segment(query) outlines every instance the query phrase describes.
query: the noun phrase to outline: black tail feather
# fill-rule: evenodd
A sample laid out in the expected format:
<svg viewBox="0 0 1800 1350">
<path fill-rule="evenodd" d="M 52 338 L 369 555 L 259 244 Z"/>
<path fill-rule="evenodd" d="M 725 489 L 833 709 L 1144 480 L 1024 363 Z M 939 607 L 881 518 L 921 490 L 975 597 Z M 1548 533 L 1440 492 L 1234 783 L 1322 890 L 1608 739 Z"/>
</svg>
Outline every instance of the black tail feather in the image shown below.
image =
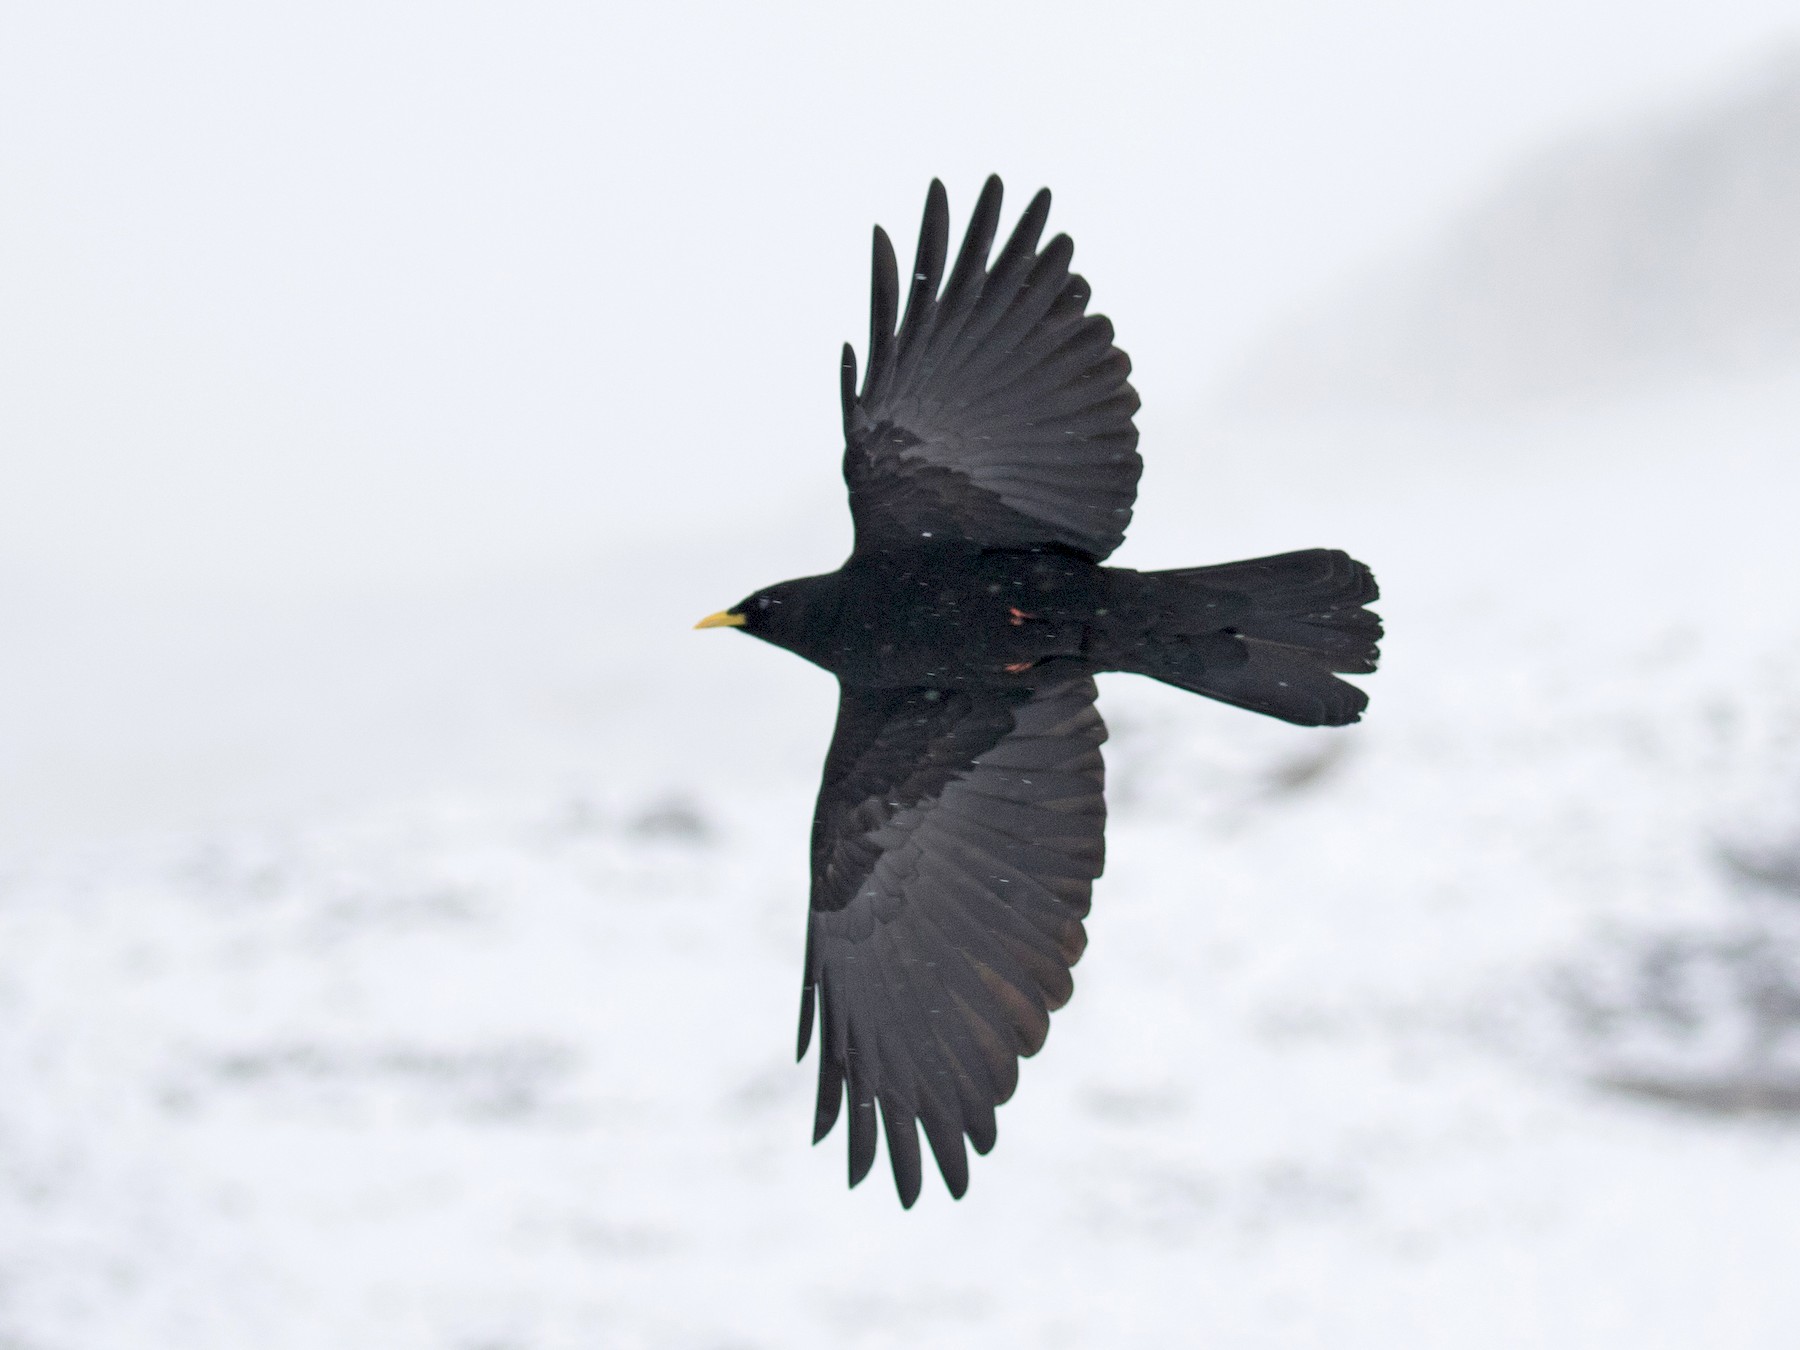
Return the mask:
<svg viewBox="0 0 1800 1350">
<path fill-rule="evenodd" d="M 1144 606 L 1153 617 L 1147 630 L 1136 636 L 1123 668 L 1216 699 L 1302 725 L 1342 725 L 1358 721 L 1368 701 L 1365 692 L 1336 677 L 1336 673 L 1366 674 L 1377 668 L 1380 617 L 1364 607 L 1380 594 L 1370 569 L 1341 551 L 1320 549 L 1206 567 L 1138 574 Z"/>
</svg>

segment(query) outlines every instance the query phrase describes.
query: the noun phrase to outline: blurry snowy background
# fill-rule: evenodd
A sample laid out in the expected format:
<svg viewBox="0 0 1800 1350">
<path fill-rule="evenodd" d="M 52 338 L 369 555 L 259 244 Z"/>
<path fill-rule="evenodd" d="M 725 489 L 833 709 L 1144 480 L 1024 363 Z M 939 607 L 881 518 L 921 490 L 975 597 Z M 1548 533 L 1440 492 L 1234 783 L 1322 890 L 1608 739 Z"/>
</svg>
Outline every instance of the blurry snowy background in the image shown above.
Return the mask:
<svg viewBox="0 0 1800 1350">
<path fill-rule="evenodd" d="M 1791 3 L 1363 2 L 1141 6 L 37 5 L 8 14 L 0 67 L 0 1348 L 235 1347 L 1363 1346 L 1788 1347 L 1800 1317 L 1800 323 L 1800 51 Z M 988 171 L 1006 176 L 1013 210 L 1041 183 L 1136 366 L 1147 477 L 1125 565 L 1166 566 L 1332 544 L 1375 565 L 1391 634 L 1363 726 L 1308 733 L 1122 677 L 1103 682 L 1114 827 L 1077 988 L 960 1205 L 934 1190 L 903 1215 L 883 1172 L 846 1194 L 842 1139 L 809 1150 L 810 1072 L 790 1063 L 803 929 L 807 816 L 834 705 L 829 678 L 763 646 L 688 626 L 768 580 L 834 567 L 850 538 L 837 471 L 836 347 L 864 339 L 868 226 L 879 219 L 908 250 L 928 179 L 942 175 L 961 218 Z"/>
</svg>

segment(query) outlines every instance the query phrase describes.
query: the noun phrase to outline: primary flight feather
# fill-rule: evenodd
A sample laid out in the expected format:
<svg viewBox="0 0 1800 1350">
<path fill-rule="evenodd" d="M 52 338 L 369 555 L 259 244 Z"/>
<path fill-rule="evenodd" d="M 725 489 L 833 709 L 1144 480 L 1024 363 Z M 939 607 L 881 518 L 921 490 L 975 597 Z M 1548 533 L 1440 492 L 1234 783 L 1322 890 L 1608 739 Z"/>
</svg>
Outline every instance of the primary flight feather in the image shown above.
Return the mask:
<svg viewBox="0 0 1800 1350">
<path fill-rule="evenodd" d="M 985 183 L 953 264 L 945 189 L 931 183 L 903 312 L 894 248 L 879 226 L 874 232 L 871 332 L 860 392 L 853 349 L 843 351 L 844 471 L 855 529 L 854 552 L 837 572 L 772 585 L 697 626 L 732 626 L 803 656 L 839 677 L 841 701 L 813 823 L 811 904 L 798 1047 L 803 1058 L 817 1024 L 820 1052 L 815 1142 L 848 1110 L 850 1184 L 873 1166 L 879 1117 L 900 1199 L 909 1208 L 921 1190 L 920 1130 L 953 1196 L 968 1186 L 967 1141 L 983 1154 L 995 1143 L 995 1109 L 1015 1091 L 1019 1059 L 1040 1049 L 1087 940 L 1083 923 L 1104 857 L 1103 723 L 1095 707 L 1097 671 L 1129 671 L 1304 726 L 1356 722 L 1367 697 L 1337 674 L 1373 672 L 1381 630 L 1370 569 L 1337 550 L 1312 550 L 1223 565 L 1147 573 L 1099 565 L 1122 542 L 1141 472 L 1129 364 L 1104 316 L 1087 314 L 1088 284 L 1069 270 L 1073 244 L 1062 234 L 1040 247 L 1051 195 L 1040 190 L 995 256 L 1003 187 L 996 176 Z"/>
</svg>

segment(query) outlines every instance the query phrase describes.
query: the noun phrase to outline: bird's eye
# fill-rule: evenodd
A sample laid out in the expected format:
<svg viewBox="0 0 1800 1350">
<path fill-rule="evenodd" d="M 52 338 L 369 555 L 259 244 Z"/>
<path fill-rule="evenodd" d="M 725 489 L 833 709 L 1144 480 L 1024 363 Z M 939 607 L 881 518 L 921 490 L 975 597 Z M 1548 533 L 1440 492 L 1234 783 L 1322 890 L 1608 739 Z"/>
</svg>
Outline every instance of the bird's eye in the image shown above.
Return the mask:
<svg viewBox="0 0 1800 1350">
<path fill-rule="evenodd" d="M 771 601 L 767 596 L 758 598 L 758 604 L 759 608 L 765 610 L 770 607 Z"/>
</svg>

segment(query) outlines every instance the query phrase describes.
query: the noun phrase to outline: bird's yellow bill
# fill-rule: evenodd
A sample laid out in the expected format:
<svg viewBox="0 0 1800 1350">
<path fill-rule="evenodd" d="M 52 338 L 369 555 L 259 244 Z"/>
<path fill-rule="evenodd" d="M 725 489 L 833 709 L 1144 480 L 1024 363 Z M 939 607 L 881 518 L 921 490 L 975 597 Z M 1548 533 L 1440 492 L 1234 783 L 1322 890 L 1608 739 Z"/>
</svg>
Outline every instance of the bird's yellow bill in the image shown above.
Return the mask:
<svg viewBox="0 0 1800 1350">
<path fill-rule="evenodd" d="M 743 626 L 746 621 L 744 615 L 727 611 L 720 611 L 704 618 L 695 625 L 695 630 L 722 627 L 734 627 Z"/>
</svg>

